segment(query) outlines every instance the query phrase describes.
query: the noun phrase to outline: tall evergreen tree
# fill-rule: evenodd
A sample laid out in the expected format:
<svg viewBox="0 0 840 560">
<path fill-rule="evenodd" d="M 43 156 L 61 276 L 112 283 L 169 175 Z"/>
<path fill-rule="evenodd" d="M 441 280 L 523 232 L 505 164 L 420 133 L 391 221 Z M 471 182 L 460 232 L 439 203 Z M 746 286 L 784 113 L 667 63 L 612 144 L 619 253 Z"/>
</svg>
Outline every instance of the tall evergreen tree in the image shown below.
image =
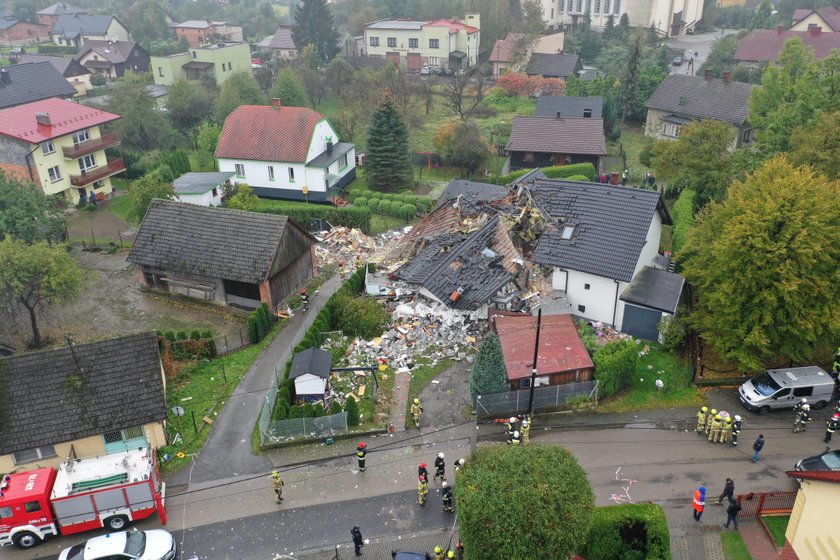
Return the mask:
<svg viewBox="0 0 840 560">
<path fill-rule="evenodd" d="M 613 14 L 611 13 L 608 18 L 606 23 L 604 27 L 602 35 L 604 39 L 609 40 L 613 38 L 615 34 L 615 19 Z"/>
<path fill-rule="evenodd" d="M 386 95 L 385 99 L 373 115 L 368 131 L 366 147 L 366 173 L 368 184 L 372 189 L 386 192 L 405 187 L 411 183 L 413 176 L 413 172 L 410 159 L 407 127 L 394 106 L 390 95 Z"/>
<path fill-rule="evenodd" d="M 339 34 L 335 28 L 332 12 L 326 0 L 302 0 L 295 10 L 295 23 L 292 29 L 292 36 L 295 44 L 300 52 L 307 44 L 314 44 L 321 58 L 322 62 L 326 63 L 336 56 L 340 50 L 338 44 Z"/>
<path fill-rule="evenodd" d="M 640 102 L 639 99 L 639 77 L 641 54 L 641 40 L 638 36 L 635 41 L 620 82 L 619 91 L 619 101 L 622 112 L 622 123 L 624 123 L 627 116 L 635 111 Z"/>
<path fill-rule="evenodd" d="M 622 38 L 627 38 L 630 34 L 630 26 L 629 17 L 626 12 L 620 16 L 618 26 L 618 30 Z"/>
<path fill-rule="evenodd" d="M 493 333 L 489 333 L 481 344 L 470 377 L 470 395 L 474 402 L 477 395 L 507 391 L 507 373 L 501 346 L 498 337 Z"/>
</svg>

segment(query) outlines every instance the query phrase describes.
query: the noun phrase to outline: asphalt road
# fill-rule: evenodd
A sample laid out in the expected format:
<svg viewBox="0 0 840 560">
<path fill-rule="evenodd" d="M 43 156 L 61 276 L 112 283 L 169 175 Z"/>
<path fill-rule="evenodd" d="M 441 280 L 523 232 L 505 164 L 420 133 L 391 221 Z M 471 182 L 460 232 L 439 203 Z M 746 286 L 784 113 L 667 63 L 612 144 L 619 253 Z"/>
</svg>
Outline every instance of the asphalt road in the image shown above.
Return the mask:
<svg viewBox="0 0 840 560">
<path fill-rule="evenodd" d="M 685 49 L 684 63 L 680 66 L 671 66 L 671 74 L 682 74 L 688 72 L 688 66 L 687 61 L 696 51 L 698 54 L 694 61 L 692 74 L 696 74 L 708 56 L 715 42 L 725 36 L 735 34 L 740 30 L 728 29 L 708 33 L 692 35 L 681 35 L 667 40 L 666 43 L 671 49 Z"/>
<path fill-rule="evenodd" d="M 362 526 L 366 539 L 446 527 L 452 519 L 441 512 L 438 485 L 430 483 L 430 505 L 425 510 L 415 505 L 415 452 L 429 454 L 429 450 L 404 449 L 404 463 L 396 450 L 388 460 L 370 461 L 367 472 L 346 482 L 350 465 L 331 467 L 287 488 L 288 504 L 274 512 L 268 482 L 259 481 L 255 491 L 235 484 L 218 491 L 199 492 L 182 498 L 194 503 L 169 506 L 169 529 L 183 545 L 181 559 L 269 559 L 277 555 L 348 542 L 349 530 L 354 523 Z M 722 400 L 711 402 L 719 408 L 742 414 L 745 420 L 740 447 L 708 443 L 705 438 L 693 432 L 693 417 L 653 422 L 626 423 L 622 426 L 599 429 L 534 428 L 532 441 L 562 445 L 572 450 L 587 471 L 598 504 L 651 501 L 674 504 L 684 500 L 688 509 L 693 491 L 701 481 L 709 487 L 709 496 L 717 496 L 727 475 L 735 480 L 736 492 L 795 490 L 797 484 L 785 474 L 800 458 L 822 452 L 826 446 L 821 441 L 827 410 L 817 412 L 810 430 L 802 435 L 791 433 L 792 413 L 788 411 L 761 417 L 740 410 L 727 392 Z M 53 540 L 31 551 L 3 549 L 3 559 L 55 558 L 56 551 L 94 535 L 90 533 Z M 751 444 L 760 431 L 767 441 L 759 464 L 751 463 Z M 136 524 L 140 529 L 160 527 L 158 517 Z M 306 507 L 294 507 L 295 495 L 309 494 Z M 515 480 L 511 484 L 528 484 L 529 480 Z"/>
</svg>

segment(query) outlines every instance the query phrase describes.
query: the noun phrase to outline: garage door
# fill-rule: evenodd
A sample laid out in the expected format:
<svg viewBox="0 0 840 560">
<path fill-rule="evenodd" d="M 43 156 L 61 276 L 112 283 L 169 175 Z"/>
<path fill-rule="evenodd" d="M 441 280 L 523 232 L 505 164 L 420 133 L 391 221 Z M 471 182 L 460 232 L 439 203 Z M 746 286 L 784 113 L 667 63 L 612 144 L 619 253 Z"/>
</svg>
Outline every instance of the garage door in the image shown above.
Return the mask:
<svg viewBox="0 0 840 560">
<path fill-rule="evenodd" d="M 401 62 L 400 57 L 400 53 L 398 52 L 387 52 L 386 55 L 386 59 L 389 61 L 394 63 L 395 65 L 400 66 Z"/>
<path fill-rule="evenodd" d="M 658 324 L 661 318 L 661 312 L 659 311 L 626 303 L 624 307 L 624 311 L 622 327 L 623 332 L 637 338 L 654 341 L 658 340 Z"/>
<path fill-rule="evenodd" d="M 408 53 L 407 58 L 407 62 L 408 70 L 413 71 L 419 71 L 421 68 L 421 58 L 420 53 Z"/>
</svg>

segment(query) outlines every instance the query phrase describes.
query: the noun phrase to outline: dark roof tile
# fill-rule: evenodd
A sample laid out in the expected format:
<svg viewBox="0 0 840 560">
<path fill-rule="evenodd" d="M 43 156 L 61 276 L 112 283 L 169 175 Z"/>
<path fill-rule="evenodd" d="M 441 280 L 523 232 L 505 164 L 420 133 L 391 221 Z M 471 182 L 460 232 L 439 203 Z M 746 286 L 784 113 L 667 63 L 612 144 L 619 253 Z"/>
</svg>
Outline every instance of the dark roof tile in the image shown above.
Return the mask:
<svg viewBox="0 0 840 560">
<path fill-rule="evenodd" d="M 572 118 L 550 119 L 539 117 L 528 117 L 518 116 L 513 118 L 513 124 L 506 150 L 521 152 L 602 155 L 606 154 L 603 120 L 594 118 Z"/>
<path fill-rule="evenodd" d="M 309 348 L 300 352 L 294 356 L 289 376 L 292 380 L 306 374 L 310 374 L 325 378 L 329 377 L 332 365 L 332 355 L 328 352 L 318 348 Z"/>
<path fill-rule="evenodd" d="M 620 296 L 620 299 L 626 302 L 640 305 L 673 314 L 676 313 L 684 283 L 683 277 L 678 274 L 668 271 L 645 266 L 636 275 Z"/>
<path fill-rule="evenodd" d="M 54 68 L 50 62 L 36 62 L 25 64 L 18 64 L 0 68 L 0 72 L 7 73 L 9 84 L 5 83 L 5 80 L 0 80 L 0 108 L 10 107 L 54 97 L 69 99 L 77 93 L 75 88 Z"/>
<path fill-rule="evenodd" d="M 748 104 L 753 85 L 734 81 L 724 82 L 718 79 L 705 79 L 704 77 L 679 74 L 667 77 L 658 87 L 646 104 L 648 108 L 687 116 L 696 119 L 708 118 L 740 125 L 746 122 L 748 114 Z"/>
<path fill-rule="evenodd" d="M 535 116 L 539 117 L 556 118 L 559 111 L 561 118 L 583 118 L 585 109 L 591 110 L 590 118 L 602 119 L 603 98 L 595 96 L 591 97 L 555 96 L 542 96 L 537 99 Z"/>
<path fill-rule="evenodd" d="M 547 77 L 566 78 L 572 76 L 576 76 L 578 71 L 582 69 L 582 64 L 579 56 L 575 54 L 553 53 L 534 53 L 528 63 L 526 71 L 527 75 L 540 75 Z"/>
<path fill-rule="evenodd" d="M 508 193 L 508 187 L 459 179 L 452 179 L 439 199 L 438 206 L 454 203 L 460 195 L 460 205 L 461 215 L 465 217 L 479 215 L 484 203 L 505 198 Z"/>
</svg>

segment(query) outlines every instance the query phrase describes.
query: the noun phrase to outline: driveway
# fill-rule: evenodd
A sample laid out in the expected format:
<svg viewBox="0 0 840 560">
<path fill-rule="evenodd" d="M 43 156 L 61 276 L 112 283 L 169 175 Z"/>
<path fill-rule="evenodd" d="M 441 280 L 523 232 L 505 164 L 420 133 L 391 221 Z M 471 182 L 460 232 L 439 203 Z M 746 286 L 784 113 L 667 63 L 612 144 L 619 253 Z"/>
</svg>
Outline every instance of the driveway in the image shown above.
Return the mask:
<svg viewBox="0 0 840 560">
<path fill-rule="evenodd" d="M 469 381 L 472 364 L 464 361 L 456 363 L 441 373 L 422 391 L 420 396 L 424 410 L 423 417 L 420 424 L 424 427 L 438 427 L 461 423 L 469 417 L 470 400 L 469 391 Z"/>
<path fill-rule="evenodd" d="M 714 32 L 692 35 L 681 35 L 665 40 L 668 47 L 675 49 L 685 49 L 684 63 L 680 66 L 671 66 L 671 74 L 679 74 L 688 73 L 688 57 L 692 56 L 696 52 L 698 56 L 694 59 L 693 70 L 692 74 L 697 74 L 700 68 L 707 58 L 715 42 L 725 36 L 737 34 L 740 30 L 734 29 L 722 29 Z"/>
</svg>

